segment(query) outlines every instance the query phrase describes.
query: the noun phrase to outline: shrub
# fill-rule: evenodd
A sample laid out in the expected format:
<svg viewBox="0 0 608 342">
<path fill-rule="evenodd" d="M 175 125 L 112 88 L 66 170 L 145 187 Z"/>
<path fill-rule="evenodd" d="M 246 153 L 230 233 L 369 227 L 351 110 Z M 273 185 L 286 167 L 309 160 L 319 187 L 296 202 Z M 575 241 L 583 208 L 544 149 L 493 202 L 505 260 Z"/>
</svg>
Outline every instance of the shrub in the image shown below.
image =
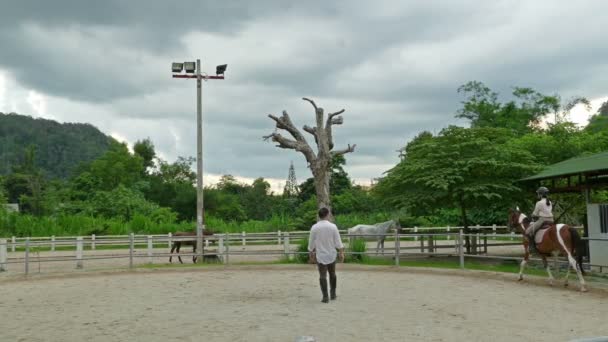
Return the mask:
<svg viewBox="0 0 608 342">
<path fill-rule="evenodd" d="M 366 250 L 366 243 L 364 239 L 360 239 L 358 238 L 352 240 L 349 247 L 351 253 L 364 253 Z M 367 257 L 363 254 L 351 254 L 348 258 L 349 263 L 350 262 L 363 262 L 366 258 Z"/>
</svg>

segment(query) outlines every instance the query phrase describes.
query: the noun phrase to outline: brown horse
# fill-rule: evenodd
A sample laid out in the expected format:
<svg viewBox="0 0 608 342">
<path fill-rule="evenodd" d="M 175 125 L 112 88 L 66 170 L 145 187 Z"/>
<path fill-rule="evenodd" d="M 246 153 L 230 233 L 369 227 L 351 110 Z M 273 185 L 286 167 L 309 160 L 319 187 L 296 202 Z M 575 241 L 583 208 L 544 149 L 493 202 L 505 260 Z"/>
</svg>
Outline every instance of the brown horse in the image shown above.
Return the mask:
<svg viewBox="0 0 608 342">
<path fill-rule="evenodd" d="M 542 259 L 545 268 L 549 276 L 549 281 L 552 286 L 554 279 L 547 261 L 547 257 L 553 255 L 556 259 L 558 255 L 567 256 L 569 264 L 564 282 L 564 286 L 568 286 L 568 278 L 571 266 L 576 271 L 580 284 L 580 290 L 584 292 L 587 291 L 582 272 L 582 253 L 583 247 L 581 239 L 576 229 L 572 228 L 565 224 L 556 224 L 552 223 L 543 226 L 536 234 L 535 240 L 537 250 Z M 530 224 L 530 219 L 517 208 L 514 210 L 509 208 L 509 214 L 508 225 L 511 231 L 515 230 L 523 235 L 524 257 L 520 265 L 519 281 L 523 280 L 523 272 L 525 267 L 529 261 L 530 252 L 529 248 L 530 242 L 525 232 Z M 577 255 L 577 260 L 574 259 L 573 255 Z"/>
<path fill-rule="evenodd" d="M 189 246 L 193 246 L 193 254 L 196 254 L 197 247 L 196 244 L 196 235 L 197 237 L 196 230 L 192 232 L 177 232 L 172 235 L 174 237 L 193 237 L 193 239 L 173 241 L 172 248 L 171 247 L 169 262 L 172 262 L 172 255 L 175 250 L 178 256 L 179 261 L 183 264 L 180 254 L 180 249 L 182 245 Z M 203 232 L 203 238 L 206 236 L 212 236 L 215 234 L 211 231 L 206 228 Z M 196 263 L 197 257 L 196 255 L 193 255 L 193 263 Z"/>
</svg>

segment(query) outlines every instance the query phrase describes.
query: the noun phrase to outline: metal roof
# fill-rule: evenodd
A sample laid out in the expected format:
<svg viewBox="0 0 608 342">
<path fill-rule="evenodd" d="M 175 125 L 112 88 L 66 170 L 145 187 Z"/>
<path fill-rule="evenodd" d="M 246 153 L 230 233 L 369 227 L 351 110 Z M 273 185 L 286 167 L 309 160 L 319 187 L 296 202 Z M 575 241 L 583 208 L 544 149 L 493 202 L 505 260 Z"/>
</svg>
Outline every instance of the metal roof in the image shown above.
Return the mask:
<svg viewBox="0 0 608 342">
<path fill-rule="evenodd" d="M 570 159 L 548 166 L 541 172 L 533 176 L 522 179 L 521 181 L 547 179 L 581 174 L 583 175 L 592 173 L 593 174 L 608 174 L 608 151 L 600 153 L 578 157 Z"/>
</svg>

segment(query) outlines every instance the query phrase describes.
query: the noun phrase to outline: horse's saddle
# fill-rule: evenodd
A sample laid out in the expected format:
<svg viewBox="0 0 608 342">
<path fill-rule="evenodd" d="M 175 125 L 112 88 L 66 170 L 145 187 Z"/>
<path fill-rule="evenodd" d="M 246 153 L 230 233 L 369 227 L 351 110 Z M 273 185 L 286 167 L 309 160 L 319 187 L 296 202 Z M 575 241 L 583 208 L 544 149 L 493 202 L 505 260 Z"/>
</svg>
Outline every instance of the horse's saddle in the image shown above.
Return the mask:
<svg viewBox="0 0 608 342">
<path fill-rule="evenodd" d="M 550 222 L 544 222 L 542 226 L 536 232 L 534 239 L 536 244 L 537 244 L 541 243 L 543 238 L 545 234 L 548 230 L 547 228 L 549 228 L 554 224 Z"/>
</svg>

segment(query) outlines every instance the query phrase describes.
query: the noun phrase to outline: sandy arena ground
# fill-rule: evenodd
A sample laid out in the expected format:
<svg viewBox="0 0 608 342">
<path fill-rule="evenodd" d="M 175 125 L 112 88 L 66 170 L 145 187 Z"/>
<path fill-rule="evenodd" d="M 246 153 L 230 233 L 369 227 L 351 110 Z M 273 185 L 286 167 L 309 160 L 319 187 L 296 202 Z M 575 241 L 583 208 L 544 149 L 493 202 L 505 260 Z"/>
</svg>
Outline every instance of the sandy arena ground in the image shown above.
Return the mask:
<svg viewBox="0 0 608 342">
<path fill-rule="evenodd" d="M 338 264 L 338 300 L 327 304 L 321 304 L 316 269 L 311 265 L 221 266 L 191 269 L 143 270 L 128 272 L 33 277 L 27 280 L 0 280 L 0 341 L 294 341 L 297 336 L 311 335 L 322 341 L 565 341 L 578 337 L 608 335 L 608 295 L 604 290 L 581 294 L 573 289 L 551 288 L 539 279 L 518 283 L 513 280 L 513 275 L 467 271 L 449 271 Z"/>
</svg>

